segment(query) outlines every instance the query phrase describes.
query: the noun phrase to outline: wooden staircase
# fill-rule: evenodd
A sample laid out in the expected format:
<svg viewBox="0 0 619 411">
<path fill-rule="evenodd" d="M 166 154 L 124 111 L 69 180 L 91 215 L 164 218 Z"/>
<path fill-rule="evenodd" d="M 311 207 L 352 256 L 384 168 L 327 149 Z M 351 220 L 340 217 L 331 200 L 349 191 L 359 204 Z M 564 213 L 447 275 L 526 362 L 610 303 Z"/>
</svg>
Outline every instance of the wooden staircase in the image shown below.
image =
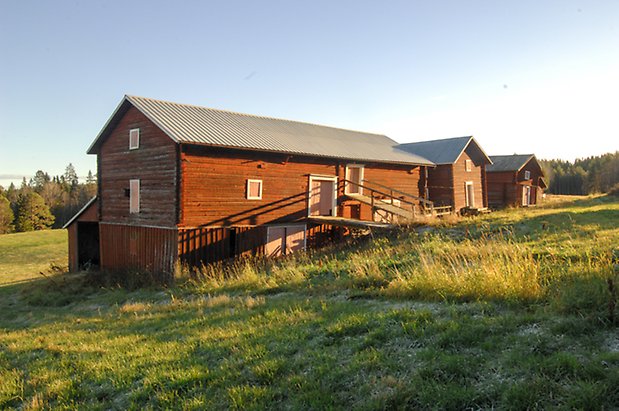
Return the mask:
<svg viewBox="0 0 619 411">
<path fill-rule="evenodd" d="M 389 218 L 382 218 L 383 222 L 394 223 L 406 223 L 412 221 L 419 216 L 433 215 L 434 211 L 434 207 L 433 202 L 425 199 L 378 183 L 374 183 L 364 179 L 361 185 L 348 180 L 343 180 L 344 187 L 349 184 L 362 188 L 364 194 L 354 193 L 348 193 L 344 190 L 345 196 L 351 199 L 370 206 L 372 211 L 372 216 L 375 216 L 375 212 L 382 211 L 389 214 Z M 380 189 L 375 188 L 377 185 Z"/>
<path fill-rule="evenodd" d="M 394 215 L 401 217 L 407 220 L 412 220 L 414 217 L 412 210 L 407 210 L 403 208 L 386 201 L 379 199 L 375 199 L 369 196 L 364 195 L 360 194 L 345 194 L 349 198 L 371 206 L 376 210 L 382 210 Z"/>
</svg>

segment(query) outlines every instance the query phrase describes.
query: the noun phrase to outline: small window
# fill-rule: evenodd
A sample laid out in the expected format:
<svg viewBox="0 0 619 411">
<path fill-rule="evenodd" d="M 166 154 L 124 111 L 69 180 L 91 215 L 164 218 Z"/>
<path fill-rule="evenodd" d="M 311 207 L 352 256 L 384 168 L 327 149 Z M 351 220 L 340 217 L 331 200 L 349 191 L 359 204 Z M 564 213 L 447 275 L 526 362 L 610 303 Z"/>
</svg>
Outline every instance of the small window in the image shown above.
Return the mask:
<svg viewBox="0 0 619 411">
<path fill-rule="evenodd" d="M 262 199 L 262 180 L 254 179 L 248 179 L 247 182 L 246 195 L 247 199 L 252 200 L 258 200 Z"/>
<path fill-rule="evenodd" d="M 362 185 L 364 178 L 364 165 L 359 165 L 352 164 L 346 166 L 346 170 L 345 173 L 347 181 L 345 187 L 345 194 L 363 194 L 363 189 Z"/>
<path fill-rule="evenodd" d="M 130 209 L 130 213 L 139 213 L 140 209 L 140 179 L 134 179 L 130 180 L 129 197 Z"/>
<path fill-rule="evenodd" d="M 137 149 L 139 148 L 139 144 L 140 130 L 139 128 L 134 128 L 136 129 L 131 129 L 129 133 L 129 148 L 130 150 Z"/>
<path fill-rule="evenodd" d="M 531 178 L 531 174 L 529 170 L 525 170 L 524 173 L 524 179 L 526 180 L 530 180 Z"/>
<path fill-rule="evenodd" d="M 472 171 L 472 161 L 470 159 L 466 159 L 465 162 L 465 171 L 470 172 Z"/>
</svg>

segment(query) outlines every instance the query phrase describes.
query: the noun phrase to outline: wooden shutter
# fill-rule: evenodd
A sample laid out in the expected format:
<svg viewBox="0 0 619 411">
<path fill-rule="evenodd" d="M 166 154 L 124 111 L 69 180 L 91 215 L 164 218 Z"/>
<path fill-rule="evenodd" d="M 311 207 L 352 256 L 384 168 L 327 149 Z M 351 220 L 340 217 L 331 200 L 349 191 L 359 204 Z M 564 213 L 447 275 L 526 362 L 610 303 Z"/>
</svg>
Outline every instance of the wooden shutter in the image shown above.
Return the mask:
<svg viewBox="0 0 619 411">
<path fill-rule="evenodd" d="M 130 213 L 139 213 L 140 209 L 140 179 L 134 179 L 130 181 L 130 186 L 129 190 L 130 194 Z"/>
</svg>

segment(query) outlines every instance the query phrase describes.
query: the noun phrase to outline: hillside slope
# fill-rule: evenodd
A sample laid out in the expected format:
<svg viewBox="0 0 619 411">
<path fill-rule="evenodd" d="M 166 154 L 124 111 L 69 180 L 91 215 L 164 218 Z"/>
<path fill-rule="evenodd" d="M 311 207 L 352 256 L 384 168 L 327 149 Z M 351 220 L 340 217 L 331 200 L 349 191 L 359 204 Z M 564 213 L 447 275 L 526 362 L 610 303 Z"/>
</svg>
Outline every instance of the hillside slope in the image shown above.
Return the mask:
<svg viewBox="0 0 619 411">
<path fill-rule="evenodd" d="M 0 408 L 187 409 L 382 409 L 389 408 L 489 409 L 566 408 L 611 409 L 619 403 L 619 321 L 610 318 L 607 279 L 619 280 L 613 270 L 613 250 L 619 243 L 619 203 L 615 198 L 597 197 L 525 210 L 508 210 L 485 217 L 362 241 L 358 244 L 272 262 L 247 261 L 224 267 L 209 267 L 189 279 L 181 272 L 177 287 L 165 289 L 145 288 L 132 291 L 114 286 L 94 287 L 92 277 L 59 275 L 50 280 L 0 286 Z"/>
</svg>

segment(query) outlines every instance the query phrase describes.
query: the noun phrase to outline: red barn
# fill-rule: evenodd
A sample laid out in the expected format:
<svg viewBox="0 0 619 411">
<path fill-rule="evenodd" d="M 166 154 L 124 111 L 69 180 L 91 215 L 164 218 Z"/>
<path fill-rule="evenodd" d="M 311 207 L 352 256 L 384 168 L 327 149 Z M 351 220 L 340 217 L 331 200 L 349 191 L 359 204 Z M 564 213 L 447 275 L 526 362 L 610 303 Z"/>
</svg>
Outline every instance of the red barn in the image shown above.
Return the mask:
<svg viewBox="0 0 619 411">
<path fill-rule="evenodd" d="M 420 205 L 432 206 L 425 198 L 425 168 L 434 164 L 425 158 L 399 149 L 397 143 L 386 136 L 292 121 L 256 116 L 125 95 L 87 152 L 97 155 L 98 173 L 97 214 L 100 264 L 103 269 L 135 269 L 169 272 L 177 262 L 192 264 L 206 263 L 248 253 L 278 255 L 320 243 L 333 232 L 333 226 L 366 220 L 369 226 L 382 218 L 378 212 L 405 217 L 413 216 Z"/>
<path fill-rule="evenodd" d="M 543 190 L 547 188 L 544 178 L 544 174 L 541 166 L 534 154 L 515 155 L 508 155 L 490 156 L 493 164 L 487 167 L 488 191 L 488 199 L 490 206 L 494 207 L 517 206 L 529 206 L 537 204 L 541 202 L 543 195 Z"/>
<path fill-rule="evenodd" d="M 404 150 L 428 159 L 436 164 L 435 168 L 428 169 L 427 189 L 428 191 L 427 198 L 433 202 L 435 206 L 451 206 L 453 211 L 460 212 L 463 208 L 474 209 L 485 209 L 488 205 L 486 183 L 486 166 L 493 163 L 481 147 L 472 136 L 434 140 L 404 144 L 400 146 Z"/>
</svg>

